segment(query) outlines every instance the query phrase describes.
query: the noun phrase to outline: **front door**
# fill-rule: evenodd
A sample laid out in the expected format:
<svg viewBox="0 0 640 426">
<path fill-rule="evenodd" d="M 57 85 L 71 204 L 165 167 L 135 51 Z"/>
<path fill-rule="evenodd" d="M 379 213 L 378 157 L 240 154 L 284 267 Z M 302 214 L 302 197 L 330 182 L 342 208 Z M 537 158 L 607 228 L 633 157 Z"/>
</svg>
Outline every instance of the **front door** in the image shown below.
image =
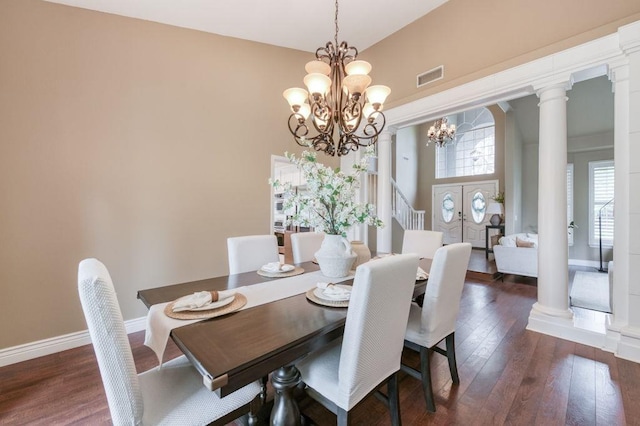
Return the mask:
<svg viewBox="0 0 640 426">
<path fill-rule="evenodd" d="M 451 185 L 433 185 L 433 203 L 432 207 L 433 217 L 433 229 L 444 233 L 443 240 L 445 244 L 460 242 L 469 242 L 474 247 L 485 248 L 485 227 L 489 222 L 489 217 L 485 213 L 489 203 L 498 190 L 498 181 L 485 181 Z"/>
<path fill-rule="evenodd" d="M 450 186 L 433 186 L 433 193 L 434 200 L 432 209 L 434 221 L 432 229 L 443 232 L 443 243 L 448 244 L 462 242 L 463 234 L 462 188 L 460 184 Z"/>
</svg>

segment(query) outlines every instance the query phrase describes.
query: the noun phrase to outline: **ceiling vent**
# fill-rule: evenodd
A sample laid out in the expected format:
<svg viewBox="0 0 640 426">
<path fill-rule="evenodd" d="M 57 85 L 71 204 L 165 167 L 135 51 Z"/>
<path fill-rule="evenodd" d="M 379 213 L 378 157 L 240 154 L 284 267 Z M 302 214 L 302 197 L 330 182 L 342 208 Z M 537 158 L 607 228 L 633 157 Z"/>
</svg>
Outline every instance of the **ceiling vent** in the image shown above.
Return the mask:
<svg viewBox="0 0 640 426">
<path fill-rule="evenodd" d="M 444 69 L 443 65 L 442 65 L 425 72 L 417 75 L 417 89 L 425 85 L 441 79 L 443 78 L 444 74 Z"/>
</svg>

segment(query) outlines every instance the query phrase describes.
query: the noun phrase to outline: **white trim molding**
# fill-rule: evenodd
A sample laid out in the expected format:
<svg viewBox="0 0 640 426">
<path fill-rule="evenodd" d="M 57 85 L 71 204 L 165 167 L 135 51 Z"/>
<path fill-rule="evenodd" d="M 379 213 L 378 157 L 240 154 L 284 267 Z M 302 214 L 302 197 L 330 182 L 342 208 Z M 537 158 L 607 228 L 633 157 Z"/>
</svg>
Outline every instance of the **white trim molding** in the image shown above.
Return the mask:
<svg viewBox="0 0 640 426">
<path fill-rule="evenodd" d="M 88 331 L 85 330 L 77 332 L 20 345 L 0 350 L 0 367 L 9 365 L 64 351 L 92 343 Z M 146 329 L 146 317 L 142 317 L 135 319 L 125 321 L 125 327 L 128 334 Z"/>
<path fill-rule="evenodd" d="M 481 106 L 487 106 L 534 94 L 560 84 L 567 89 L 576 82 L 608 74 L 616 89 L 625 93 L 616 93 L 615 130 L 614 148 L 616 157 L 620 154 L 628 159 L 629 147 L 629 135 L 635 130 L 629 126 L 631 112 L 635 112 L 633 102 L 628 102 L 629 94 L 635 94 L 631 88 L 640 87 L 640 57 L 640 20 L 619 28 L 617 32 L 583 44 L 423 98 L 390 109 L 385 113 L 388 125 L 399 128 L 421 124 L 445 116 Z M 548 315 L 536 309 L 532 310 L 527 328 L 557 337 L 606 349 L 614 352 L 620 357 L 640 362 L 640 324 L 635 324 L 629 313 L 640 309 L 639 297 L 632 297 L 629 280 L 632 268 L 631 263 L 626 261 L 631 253 L 628 239 L 619 238 L 617 233 L 614 245 L 617 272 L 614 276 L 614 313 L 610 322 L 617 327 L 607 327 L 607 334 L 591 334 L 575 326 L 570 318 L 565 318 L 561 315 Z M 616 206 L 625 207 L 617 210 L 616 225 L 617 232 L 629 232 L 632 225 L 629 219 L 628 199 L 630 176 L 629 168 L 622 167 L 620 173 L 616 172 Z M 629 81 L 620 81 L 628 76 Z M 630 73 L 628 67 L 635 67 Z"/>
</svg>

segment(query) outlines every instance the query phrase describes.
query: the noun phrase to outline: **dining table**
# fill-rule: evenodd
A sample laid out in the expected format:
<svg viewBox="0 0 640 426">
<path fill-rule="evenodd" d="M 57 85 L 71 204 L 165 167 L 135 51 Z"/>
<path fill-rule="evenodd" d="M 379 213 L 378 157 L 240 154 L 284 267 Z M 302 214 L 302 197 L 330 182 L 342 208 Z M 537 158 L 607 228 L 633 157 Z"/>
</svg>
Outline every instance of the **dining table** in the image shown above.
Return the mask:
<svg viewBox="0 0 640 426">
<path fill-rule="evenodd" d="M 315 303 L 308 299 L 306 295 L 310 282 L 333 280 L 323 276 L 315 262 L 306 262 L 294 265 L 305 270 L 299 277 L 300 287 L 293 295 L 233 312 L 219 317 L 193 322 L 171 329 L 170 337 L 204 378 L 202 384 L 222 398 L 256 380 L 261 380 L 271 374 L 271 381 L 274 391 L 274 402 L 270 417 L 270 425 L 301 425 L 299 409 L 293 393 L 302 380 L 295 365 L 296 361 L 315 350 L 342 336 L 348 308 L 325 306 Z M 273 288 L 275 292 L 285 279 L 260 275 L 255 271 L 229 275 L 141 290 L 136 295 L 150 309 L 155 305 L 166 304 L 186 295 L 201 291 L 252 290 L 251 286 Z M 417 280 L 413 296 L 424 294 L 427 280 Z M 425 271 L 429 271 L 431 259 L 420 259 L 420 267 Z M 354 279 L 350 276 L 343 280 L 341 284 L 351 285 Z M 266 386 L 262 387 L 261 399 L 266 402 Z M 286 277 L 289 286 L 295 285 L 296 281 Z"/>
</svg>

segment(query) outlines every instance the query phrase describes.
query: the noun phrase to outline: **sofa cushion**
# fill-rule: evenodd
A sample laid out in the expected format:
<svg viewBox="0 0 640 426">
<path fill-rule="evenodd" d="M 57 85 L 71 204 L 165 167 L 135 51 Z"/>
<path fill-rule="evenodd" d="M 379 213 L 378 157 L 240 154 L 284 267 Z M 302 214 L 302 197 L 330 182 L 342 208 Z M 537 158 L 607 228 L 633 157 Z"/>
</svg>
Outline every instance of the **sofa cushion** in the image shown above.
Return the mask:
<svg viewBox="0 0 640 426">
<path fill-rule="evenodd" d="M 516 240 L 516 247 L 521 247 L 534 248 L 535 246 L 535 242 L 533 241 L 528 241 L 517 237 Z"/>
</svg>

